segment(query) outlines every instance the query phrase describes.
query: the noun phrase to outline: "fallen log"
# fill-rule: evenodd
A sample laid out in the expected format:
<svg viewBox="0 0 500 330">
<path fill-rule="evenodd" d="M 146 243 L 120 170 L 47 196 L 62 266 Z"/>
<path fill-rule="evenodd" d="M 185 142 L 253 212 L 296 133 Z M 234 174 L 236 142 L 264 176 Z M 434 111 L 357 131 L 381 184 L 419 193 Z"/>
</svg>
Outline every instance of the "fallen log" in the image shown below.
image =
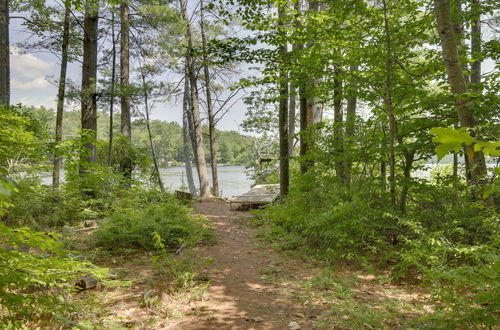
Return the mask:
<svg viewBox="0 0 500 330">
<path fill-rule="evenodd" d="M 99 281 L 95 278 L 91 276 L 87 276 L 79 279 L 75 284 L 76 287 L 78 291 L 82 291 L 89 290 L 97 288 L 98 282 Z"/>
</svg>

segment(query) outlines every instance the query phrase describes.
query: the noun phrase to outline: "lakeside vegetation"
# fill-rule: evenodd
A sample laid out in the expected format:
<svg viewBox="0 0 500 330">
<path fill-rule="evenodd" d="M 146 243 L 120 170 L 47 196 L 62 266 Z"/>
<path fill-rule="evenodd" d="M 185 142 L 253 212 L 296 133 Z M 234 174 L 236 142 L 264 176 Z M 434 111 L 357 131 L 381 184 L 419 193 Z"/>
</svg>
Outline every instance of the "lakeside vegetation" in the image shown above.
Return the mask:
<svg viewBox="0 0 500 330">
<path fill-rule="evenodd" d="M 135 305 L 159 318 L 175 318 L 175 310 L 157 308 L 163 292 L 199 301 L 210 284 L 200 270 L 214 260 L 190 254 L 177 256 L 182 250 L 217 243 L 210 221 L 192 211 L 190 203 L 166 193 L 159 168 L 184 163 L 189 192 L 201 203 L 219 196 L 218 164 L 249 165 L 255 183 L 280 183 L 280 196 L 274 203 L 256 212 L 255 222 L 266 245 L 319 264 L 326 272 L 306 282 L 300 291 L 319 298 L 329 308 L 314 325 L 320 328 L 351 328 L 492 329 L 498 326 L 500 307 L 500 81 L 499 13 L 496 0 L 322 1 L 303 0 L 155 1 L 127 0 L 13 1 L 0 0 L 0 320 L 10 328 L 63 327 L 117 328 L 128 324 L 122 320 L 104 320 L 108 290 L 125 290 L 132 285 L 144 289 Z M 24 51 L 52 51 L 60 61 L 56 111 L 10 104 L 10 48 L 10 19 L 22 19 L 21 27 L 33 35 L 33 43 L 25 41 Z M 403 287 L 412 283 L 428 293 L 429 309 L 409 318 L 398 308 L 394 322 L 389 304 L 380 311 L 357 306 L 347 283 L 335 274 L 337 264 L 385 274 L 384 280 Z M 217 125 L 238 98 L 242 89 L 247 89 L 246 116 L 241 125 L 243 133 L 221 131 Z M 183 124 L 150 119 L 155 104 L 175 95 L 183 95 Z M 433 157 L 451 159 L 448 169 L 438 168 L 425 178 L 414 175 Z M 133 272 L 115 274 L 116 258 L 144 261 Z M 79 87 L 67 74 L 68 63 L 81 64 Z M 42 185 L 40 175 L 48 168 L 52 169 L 52 186 Z M 81 105 L 80 111 L 64 111 L 69 101 Z M 162 285 L 150 285 L 143 273 Z M 84 288 L 89 277 L 95 291 Z M 191 165 L 199 175 L 195 184 Z"/>
</svg>

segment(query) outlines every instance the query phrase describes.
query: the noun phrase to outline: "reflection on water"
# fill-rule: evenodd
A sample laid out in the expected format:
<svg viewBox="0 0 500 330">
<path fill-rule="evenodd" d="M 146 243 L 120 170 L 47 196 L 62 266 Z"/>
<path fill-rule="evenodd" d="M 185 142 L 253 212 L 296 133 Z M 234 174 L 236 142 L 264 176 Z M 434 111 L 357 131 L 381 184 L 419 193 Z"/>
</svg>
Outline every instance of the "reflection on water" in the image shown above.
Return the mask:
<svg viewBox="0 0 500 330">
<path fill-rule="evenodd" d="M 221 192 L 221 197 L 231 197 L 240 195 L 248 191 L 251 187 L 252 181 L 248 179 L 245 173 L 245 166 L 222 166 L 218 168 L 218 173 L 219 185 Z M 187 188 L 187 181 L 185 173 L 185 167 L 171 167 L 160 169 L 161 176 L 167 189 L 172 190 L 176 190 L 183 186 Z M 195 167 L 193 169 L 195 184 L 197 188 L 199 186 L 197 173 Z M 209 176 L 209 183 L 212 187 L 211 172 L 210 168 L 206 168 Z"/>
</svg>

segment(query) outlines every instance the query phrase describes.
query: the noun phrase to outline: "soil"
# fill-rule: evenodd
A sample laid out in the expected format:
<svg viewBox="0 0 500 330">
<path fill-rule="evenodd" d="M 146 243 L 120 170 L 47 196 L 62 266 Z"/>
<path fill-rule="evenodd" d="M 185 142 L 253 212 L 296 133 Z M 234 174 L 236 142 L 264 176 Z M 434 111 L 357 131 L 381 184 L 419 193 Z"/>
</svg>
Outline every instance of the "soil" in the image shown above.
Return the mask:
<svg viewBox="0 0 500 330">
<path fill-rule="evenodd" d="M 335 294 L 335 289 L 328 285 L 324 288 L 308 289 L 304 283 L 322 272 L 322 267 L 315 264 L 310 260 L 285 255 L 274 250 L 257 239 L 257 229 L 248 223 L 249 212 L 232 211 L 224 201 L 215 200 L 194 204 L 195 211 L 208 217 L 213 224 L 217 237 L 216 244 L 183 249 L 180 255 L 190 259 L 190 255 L 215 260 L 210 265 L 198 270 L 206 282 L 204 290 L 195 298 L 189 294 L 182 296 L 171 294 L 169 280 L 155 274 L 149 254 L 117 257 L 106 261 L 107 265 L 115 271 L 120 279 L 131 280 L 133 284 L 127 287 L 110 288 L 101 293 L 102 312 L 105 326 L 111 328 L 124 326 L 139 329 L 213 330 L 224 329 L 336 329 L 373 328 L 365 323 L 366 314 L 346 314 L 344 307 L 353 306 L 354 311 L 381 311 L 387 303 L 399 306 L 402 312 L 387 319 L 384 327 L 398 329 L 402 328 L 400 321 L 429 310 L 428 295 L 416 287 L 396 285 L 381 281 L 382 276 L 340 267 L 335 272 L 334 276 L 343 280 L 356 282 L 350 287 L 354 295 L 346 300 L 341 296 L 326 300 L 324 294 Z M 146 297 L 153 297 L 151 304 L 145 303 Z M 331 316 L 332 307 L 339 312 Z M 330 316 L 325 322 L 325 313 Z"/>
<path fill-rule="evenodd" d="M 195 209 L 206 216 L 213 222 L 218 238 L 217 244 L 198 250 L 201 254 L 215 259 L 214 263 L 207 269 L 210 275 L 210 286 L 207 293 L 202 301 L 196 302 L 192 308 L 197 310 L 201 313 L 173 321 L 171 325 L 165 324 L 166 328 L 183 330 L 206 329 L 289 329 L 290 322 L 294 322 L 300 325 L 301 329 L 308 329 L 312 328 L 311 320 L 304 320 L 301 310 L 301 306 L 295 305 L 286 298 L 282 287 L 273 281 L 266 280 L 263 272 L 279 255 L 275 251 L 258 247 L 256 243 L 256 230 L 240 219 L 247 216 L 249 212 L 231 211 L 226 203 L 219 201 L 196 203 Z"/>
</svg>

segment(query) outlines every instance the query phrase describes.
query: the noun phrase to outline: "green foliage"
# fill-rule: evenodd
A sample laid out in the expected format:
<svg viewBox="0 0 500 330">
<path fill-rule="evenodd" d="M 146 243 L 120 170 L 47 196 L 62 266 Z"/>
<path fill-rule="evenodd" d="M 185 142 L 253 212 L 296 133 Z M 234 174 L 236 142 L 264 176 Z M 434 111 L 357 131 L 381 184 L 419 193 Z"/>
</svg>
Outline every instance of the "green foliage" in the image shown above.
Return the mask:
<svg viewBox="0 0 500 330">
<path fill-rule="evenodd" d="M 436 153 L 439 159 L 441 159 L 451 151 L 458 153 L 461 149 L 463 145 L 474 145 L 475 151 L 482 151 L 487 155 L 494 156 L 500 156 L 500 142 L 488 142 L 480 141 L 470 135 L 466 128 L 455 129 L 451 128 L 433 128 L 430 133 L 436 135 L 432 142 L 440 143 L 436 149 Z"/>
<path fill-rule="evenodd" d="M 36 232 L 26 227 L 10 228 L 0 222 L 0 239 L 1 243 L 0 250 L 0 295 L 0 315 L 3 320 L 18 326 L 29 320 L 44 320 L 48 322 L 58 316 L 66 315 L 73 308 L 68 296 L 73 289 L 70 282 L 83 274 L 95 276 L 100 279 L 106 278 L 107 269 L 100 269 L 81 259 L 63 248 L 63 243 L 59 241 L 60 235 L 53 233 Z"/>
<path fill-rule="evenodd" d="M 114 211 L 104 222 L 97 232 L 97 244 L 107 249 L 134 248 L 149 250 L 158 249 L 159 245 L 177 249 L 180 245 L 193 245 L 205 240 L 210 239 L 211 235 L 204 218 L 190 215 L 187 207 L 183 206 L 170 195 L 150 192 L 142 192 L 142 196 L 135 196 L 122 199 L 119 204 L 114 207 Z"/>
<path fill-rule="evenodd" d="M 421 278 L 433 288 L 433 296 L 439 309 L 427 318 L 442 327 L 453 327 L 492 326 L 498 318 L 498 299 L 500 283 L 497 275 L 500 257 L 499 240 L 500 217 L 482 203 L 469 201 L 466 187 L 449 176 L 437 176 L 434 183 L 412 183 L 410 190 L 413 199 L 408 205 L 407 211 L 403 214 L 392 209 L 385 193 L 381 193 L 380 184 L 367 180 L 355 182 L 349 187 L 339 185 L 333 176 L 312 170 L 307 174 L 295 179 L 292 189 L 284 204 L 278 204 L 266 209 L 262 215 L 264 217 L 262 234 L 279 248 L 297 250 L 317 258 L 333 261 L 349 260 L 361 263 L 371 260 L 378 260 L 392 269 L 394 277 Z"/>
</svg>

